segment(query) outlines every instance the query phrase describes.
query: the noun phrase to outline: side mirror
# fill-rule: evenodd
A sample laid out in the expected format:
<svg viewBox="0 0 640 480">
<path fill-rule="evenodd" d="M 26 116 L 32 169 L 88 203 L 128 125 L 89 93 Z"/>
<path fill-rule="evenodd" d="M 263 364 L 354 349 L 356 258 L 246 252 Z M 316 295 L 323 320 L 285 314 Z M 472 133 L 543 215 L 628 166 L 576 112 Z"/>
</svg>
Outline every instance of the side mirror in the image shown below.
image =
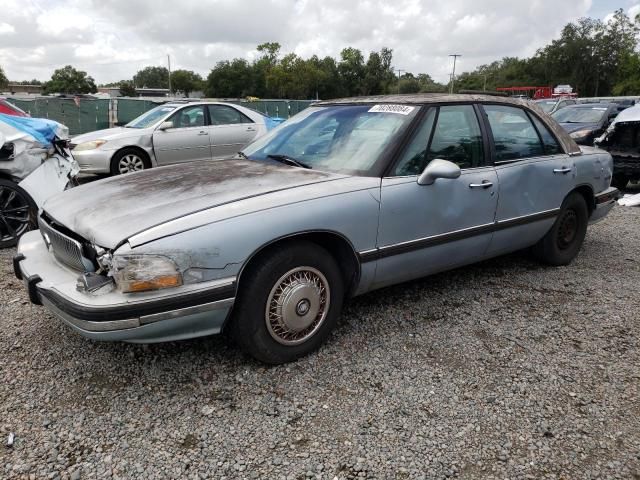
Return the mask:
<svg viewBox="0 0 640 480">
<path fill-rule="evenodd" d="M 174 127 L 173 122 L 171 121 L 166 121 L 164 122 L 163 122 L 159 125 L 158 130 L 164 130 L 169 129 Z"/>
<path fill-rule="evenodd" d="M 459 166 L 449 161 L 441 159 L 434 159 L 427 165 L 417 181 L 418 185 L 430 185 L 434 183 L 436 179 L 440 178 L 449 179 L 455 179 L 461 176 L 461 170 Z"/>
</svg>

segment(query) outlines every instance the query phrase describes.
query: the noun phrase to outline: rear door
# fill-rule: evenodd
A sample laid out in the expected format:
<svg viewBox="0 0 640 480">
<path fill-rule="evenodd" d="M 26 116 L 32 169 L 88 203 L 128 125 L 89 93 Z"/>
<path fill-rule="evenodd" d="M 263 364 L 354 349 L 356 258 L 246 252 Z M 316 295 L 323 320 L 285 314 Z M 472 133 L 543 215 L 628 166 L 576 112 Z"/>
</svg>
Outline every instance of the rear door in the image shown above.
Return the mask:
<svg viewBox="0 0 640 480">
<path fill-rule="evenodd" d="M 481 107 L 492 142 L 492 151 L 495 168 L 499 182 L 498 206 L 496 216 L 496 229 L 488 252 L 493 255 L 528 247 L 544 236 L 554 222 L 562 202 L 575 185 L 576 167 L 572 157 L 564 153 L 559 143 L 553 134 L 534 113 L 519 107 L 487 104 Z"/>
<path fill-rule="evenodd" d="M 258 132 L 258 126 L 252 120 L 237 109 L 227 105 L 214 105 L 207 105 L 211 125 L 210 130 L 210 145 L 213 158 L 222 158 L 233 155 L 239 151 L 246 145 L 251 142 Z"/>
<path fill-rule="evenodd" d="M 472 105 L 444 105 L 429 109 L 408 145 L 388 177 L 382 179 L 377 271 L 375 283 L 378 287 L 423 276 L 434 272 L 482 259 L 489 245 L 497 203 L 498 182 L 494 169 L 487 161 L 487 145 L 484 141 L 477 109 Z M 417 178 L 433 159 L 449 160 L 461 167 L 461 176 L 456 179 L 437 179 L 432 185 L 418 185 Z"/>
<path fill-rule="evenodd" d="M 153 136 L 154 150 L 158 164 L 162 165 L 199 160 L 207 160 L 211 158 L 209 134 L 205 109 L 203 104 L 183 107 L 166 120 L 173 122 L 173 127 L 165 130 L 155 130 Z"/>
</svg>

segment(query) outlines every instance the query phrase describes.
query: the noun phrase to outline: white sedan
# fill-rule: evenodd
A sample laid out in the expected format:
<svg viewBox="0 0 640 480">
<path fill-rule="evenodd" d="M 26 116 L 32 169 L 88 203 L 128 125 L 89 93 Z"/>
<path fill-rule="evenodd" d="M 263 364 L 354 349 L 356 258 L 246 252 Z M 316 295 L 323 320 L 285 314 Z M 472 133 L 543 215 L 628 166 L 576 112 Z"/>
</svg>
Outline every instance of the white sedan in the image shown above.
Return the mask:
<svg viewBox="0 0 640 480">
<path fill-rule="evenodd" d="M 249 143 L 275 126 L 278 122 L 254 110 L 233 104 L 217 102 L 178 102 L 167 103 L 151 109 L 124 126 L 87 133 L 73 138 L 72 151 L 83 173 L 104 173 L 116 175 L 158 166 L 201 160 L 221 159 L 233 155 Z"/>
</svg>

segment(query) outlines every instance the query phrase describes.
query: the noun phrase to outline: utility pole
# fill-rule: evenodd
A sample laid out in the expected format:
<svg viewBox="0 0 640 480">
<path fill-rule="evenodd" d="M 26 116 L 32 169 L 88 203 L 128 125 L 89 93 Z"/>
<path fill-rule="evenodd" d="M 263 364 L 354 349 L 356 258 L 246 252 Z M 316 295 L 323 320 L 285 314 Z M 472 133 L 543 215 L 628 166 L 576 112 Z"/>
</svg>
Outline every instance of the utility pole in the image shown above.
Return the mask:
<svg viewBox="0 0 640 480">
<path fill-rule="evenodd" d="M 169 91 L 169 95 L 171 95 L 171 69 L 170 56 L 171 55 L 167 54 L 168 66 L 168 79 Z"/>
<path fill-rule="evenodd" d="M 484 82 L 483 91 L 485 91 L 486 93 L 487 79 L 488 75 L 486 74 L 484 74 Z"/>
<path fill-rule="evenodd" d="M 398 94 L 400 94 L 400 83 L 401 73 L 406 71 L 398 68 Z"/>
<path fill-rule="evenodd" d="M 455 74 L 456 62 L 457 58 L 463 56 L 460 54 L 451 54 L 448 56 L 453 57 L 453 66 L 451 75 L 450 88 L 450 93 L 452 94 L 453 92 L 455 80 Z"/>
</svg>

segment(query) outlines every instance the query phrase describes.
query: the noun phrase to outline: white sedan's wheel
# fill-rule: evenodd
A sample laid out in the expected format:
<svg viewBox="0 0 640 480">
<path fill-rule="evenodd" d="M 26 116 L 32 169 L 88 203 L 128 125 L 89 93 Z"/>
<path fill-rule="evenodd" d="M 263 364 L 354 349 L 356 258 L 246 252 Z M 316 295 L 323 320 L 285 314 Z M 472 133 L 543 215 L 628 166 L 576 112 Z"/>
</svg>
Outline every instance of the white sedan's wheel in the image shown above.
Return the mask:
<svg viewBox="0 0 640 480">
<path fill-rule="evenodd" d="M 118 163 L 118 169 L 120 174 L 123 174 L 144 169 L 144 163 L 142 159 L 139 155 L 135 154 L 128 154 L 123 156 Z"/>
<path fill-rule="evenodd" d="M 116 153 L 112 159 L 110 169 L 112 175 L 119 175 L 144 170 L 151 166 L 146 154 L 136 148 L 126 148 Z"/>
</svg>

